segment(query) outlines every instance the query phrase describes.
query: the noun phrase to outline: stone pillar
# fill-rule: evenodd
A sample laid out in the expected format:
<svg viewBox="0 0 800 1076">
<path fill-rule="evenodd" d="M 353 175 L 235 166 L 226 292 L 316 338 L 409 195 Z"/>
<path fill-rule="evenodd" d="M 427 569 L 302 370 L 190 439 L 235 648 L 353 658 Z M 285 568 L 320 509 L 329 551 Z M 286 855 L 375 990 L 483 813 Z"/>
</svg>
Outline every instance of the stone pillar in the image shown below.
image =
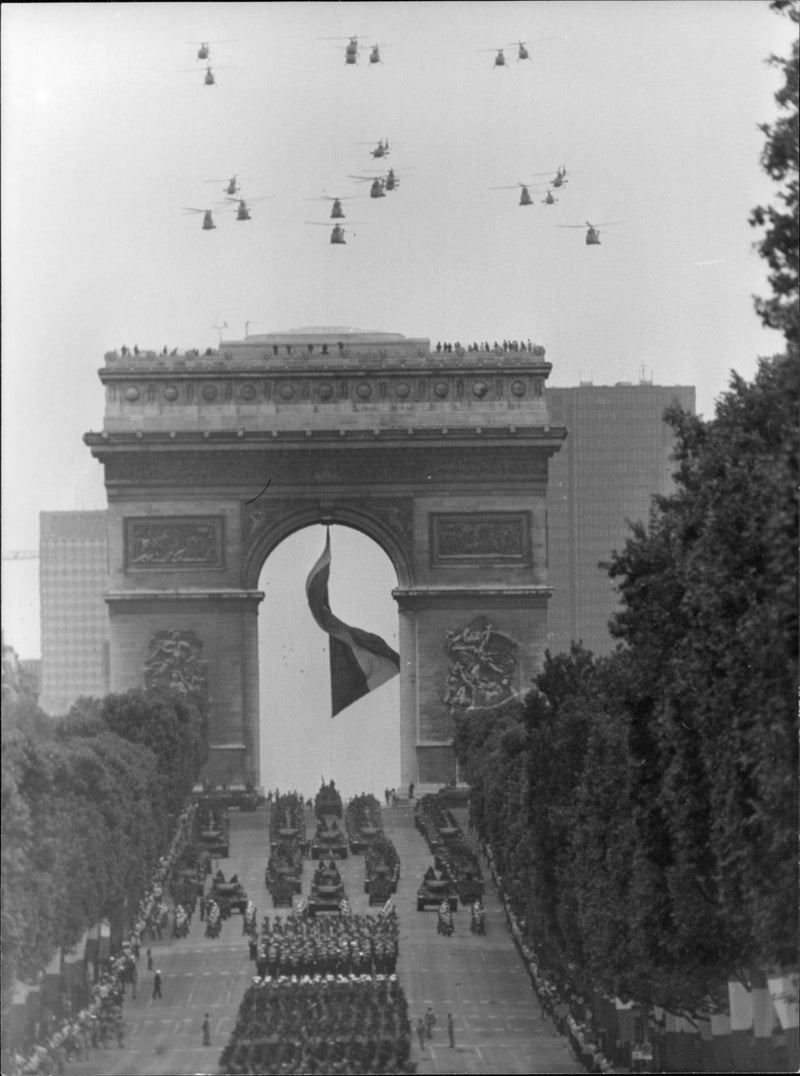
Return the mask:
<svg viewBox="0 0 800 1076">
<path fill-rule="evenodd" d="M 111 691 L 120 692 L 144 686 L 144 665 L 151 641 L 159 632 L 191 632 L 203 646 L 202 657 L 206 663 L 209 700 L 209 759 L 205 774 L 214 782 L 243 783 L 248 779 L 257 782 L 259 763 L 258 749 L 259 723 L 257 623 L 257 606 L 264 597 L 262 592 L 245 590 L 201 591 L 112 592 L 106 595 L 110 617 L 111 665 Z"/>
<path fill-rule="evenodd" d="M 416 751 L 418 727 L 417 685 L 418 681 L 417 670 L 418 660 L 417 655 L 415 618 L 412 611 L 400 609 L 399 616 L 399 651 L 401 659 L 400 681 L 400 789 L 405 794 L 410 783 L 419 784 Z"/>
<path fill-rule="evenodd" d="M 260 787 L 260 704 L 259 681 L 258 614 L 258 605 L 263 597 L 261 592 L 256 597 L 246 603 L 242 617 L 242 657 L 243 741 L 245 745 L 244 776 L 245 781 L 251 781 L 255 787 Z"/>
<path fill-rule="evenodd" d="M 410 746 L 410 736 L 414 734 L 416 785 L 445 784 L 456 780 L 456 766 L 452 746 L 454 728 L 451 710 L 462 706 L 486 707 L 527 692 L 533 677 L 541 670 L 547 635 L 547 604 L 552 590 L 544 585 L 526 587 L 494 588 L 437 587 L 399 588 L 393 592 L 401 611 L 401 652 L 405 665 L 406 683 L 401 685 L 401 723 L 404 767 Z M 505 674 L 496 673 L 497 666 L 505 667 Z"/>
</svg>

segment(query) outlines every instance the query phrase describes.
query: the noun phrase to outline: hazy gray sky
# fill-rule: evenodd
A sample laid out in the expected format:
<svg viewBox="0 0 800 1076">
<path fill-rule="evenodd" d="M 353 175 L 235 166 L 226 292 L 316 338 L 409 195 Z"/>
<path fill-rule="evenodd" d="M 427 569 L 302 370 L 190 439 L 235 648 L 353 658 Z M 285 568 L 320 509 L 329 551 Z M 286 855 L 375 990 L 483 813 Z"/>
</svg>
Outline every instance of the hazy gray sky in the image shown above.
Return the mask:
<svg viewBox="0 0 800 1076">
<path fill-rule="evenodd" d="M 750 295 L 767 290 L 747 214 L 774 191 L 758 164 L 764 138 L 756 125 L 773 120 L 780 75 L 763 62 L 770 52 L 787 53 L 792 27 L 760 1 L 600 2 L 545 3 L 6 4 L 2 5 L 3 539 L 6 549 L 36 549 L 39 510 L 105 506 L 101 469 L 81 442 L 82 433 L 102 425 L 103 396 L 96 373 L 105 351 L 126 344 L 161 349 L 215 346 L 223 320 L 229 337 L 305 325 L 345 325 L 453 340 L 529 337 L 546 347 L 554 385 L 638 379 L 641 366 L 658 383 L 696 384 L 699 409 L 709 415 L 733 368 L 750 377 L 757 357 L 780 349 L 781 339 L 761 329 Z M 319 196 L 367 192 L 347 176 L 373 167 L 368 144 L 388 136 L 401 188 L 384 199 L 352 202 L 347 215 L 358 224 L 345 247 L 330 246 L 327 231 L 303 222 L 329 219 Z M 4 563 L 5 636 L 25 656 L 38 653 L 37 562 Z M 244 224 L 223 213 L 210 233 L 181 207 L 210 207 L 233 172 L 241 177 L 245 197 L 267 196 Z M 526 180 L 565 163 L 571 176 L 556 206 L 518 207 L 517 191 L 487 189 Z M 319 39 L 351 34 L 382 46 L 383 64 L 344 66 L 344 43 Z M 588 221 L 624 221 L 604 232 L 602 247 L 586 247 L 583 232 L 554 227 Z M 523 39 L 532 59 L 495 67 L 493 49 Z M 205 87 L 195 42 L 210 39 L 216 86 Z"/>
</svg>

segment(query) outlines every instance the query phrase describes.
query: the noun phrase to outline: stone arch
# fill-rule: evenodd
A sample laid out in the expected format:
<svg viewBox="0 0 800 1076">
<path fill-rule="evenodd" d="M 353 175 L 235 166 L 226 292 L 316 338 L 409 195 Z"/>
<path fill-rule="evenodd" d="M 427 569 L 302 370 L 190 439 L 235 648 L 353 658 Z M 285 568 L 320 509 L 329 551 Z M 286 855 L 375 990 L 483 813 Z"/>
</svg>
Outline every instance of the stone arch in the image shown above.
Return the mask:
<svg viewBox="0 0 800 1076">
<path fill-rule="evenodd" d="M 548 574 L 545 498 L 549 458 L 567 436 L 564 428 L 551 426 L 543 387 L 550 370 L 542 347 L 431 351 L 429 339 L 332 327 L 268 334 L 224 343 L 219 352 L 107 354 L 99 377 L 106 389 L 104 428 L 83 438 L 104 469 L 108 503 L 110 678 L 114 692 L 141 686 L 148 641 L 164 632 L 193 633 L 208 664 L 210 778 L 258 781 L 259 736 L 258 583 L 263 564 L 281 541 L 308 525 L 328 523 L 352 527 L 377 543 L 395 567 L 399 618 L 401 741 L 401 785 L 437 785 L 454 778 L 451 701 L 460 694 L 446 687 L 454 672 L 445 643 L 475 631 L 476 618 L 517 654 L 514 688 L 522 690 L 540 669 L 547 641 Z"/>
<path fill-rule="evenodd" d="M 267 559 L 274 549 L 294 533 L 307 527 L 318 525 L 337 525 L 351 527 L 374 541 L 388 557 L 394 567 L 399 588 L 413 587 L 414 581 L 413 565 L 409 551 L 399 535 L 365 504 L 361 506 L 332 501 L 323 508 L 315 502 L 289 507 L 280 513 L 279 517 L 259 530 L 243 558 L 242 585 L 245 590 L 255 590 Z"/>
</svg>

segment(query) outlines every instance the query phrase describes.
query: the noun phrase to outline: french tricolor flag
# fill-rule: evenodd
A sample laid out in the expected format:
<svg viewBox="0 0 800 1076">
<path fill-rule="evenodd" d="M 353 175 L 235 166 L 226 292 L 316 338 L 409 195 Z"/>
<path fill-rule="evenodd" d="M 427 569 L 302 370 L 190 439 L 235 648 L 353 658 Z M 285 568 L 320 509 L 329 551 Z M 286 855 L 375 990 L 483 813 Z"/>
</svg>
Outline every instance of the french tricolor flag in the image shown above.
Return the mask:
<svg viewBox="0 0 800 1076">
<path fill-rule="evenodd" d="M 312 569 L 306 581 L 306 590 L 309 607 L 316 622 L 329 636 L 332 703 L 332 717 L 372 690 L 377 688 L 399 673 L 399 655 L 379 636 L 347 625 L 334 616 L 330 609 L 328 591 L 331 559 L 329 531 L 323 553 Z"/>
</svg>

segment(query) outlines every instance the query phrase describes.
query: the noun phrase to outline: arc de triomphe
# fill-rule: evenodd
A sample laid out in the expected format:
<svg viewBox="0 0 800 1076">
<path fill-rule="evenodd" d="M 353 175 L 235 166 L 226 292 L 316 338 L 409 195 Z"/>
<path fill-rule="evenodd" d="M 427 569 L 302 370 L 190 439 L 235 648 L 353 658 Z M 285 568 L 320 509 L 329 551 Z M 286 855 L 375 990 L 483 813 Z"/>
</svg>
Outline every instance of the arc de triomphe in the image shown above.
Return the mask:
<svg viewBox="0 0 800 1076">
<path fill-rule="evenodd" d="M 104 468 L 108 502 L 109 588 L 112 691 L 142 686 L 144 664 L 156 635 L 193 639 L 202 649 L 211 701 L 209 777 L 258 783 L 259 765 L 258 579 L 270 551 L 296 529 L 323 522 L 352 526 L 377 541 L 396 568 L 400 632 L 401 785 L 448 782 L 454 776 L 451 706 L 492 705 L 528 685 L 540 667 L 547 636 L 547 527 L 545 500 L 549 457 L 559 449 L 566 432 L 549 424 L 543 387 L 550 371 L 543 348 L 515 341 L 503 346 L 431 349 L 429 341 L 393 334 L 316 328 L 222 342 L 215 351 L 108 353 L 99 373 L 106 395 L 103 430 L 83 438 Z"/>
</svg>

